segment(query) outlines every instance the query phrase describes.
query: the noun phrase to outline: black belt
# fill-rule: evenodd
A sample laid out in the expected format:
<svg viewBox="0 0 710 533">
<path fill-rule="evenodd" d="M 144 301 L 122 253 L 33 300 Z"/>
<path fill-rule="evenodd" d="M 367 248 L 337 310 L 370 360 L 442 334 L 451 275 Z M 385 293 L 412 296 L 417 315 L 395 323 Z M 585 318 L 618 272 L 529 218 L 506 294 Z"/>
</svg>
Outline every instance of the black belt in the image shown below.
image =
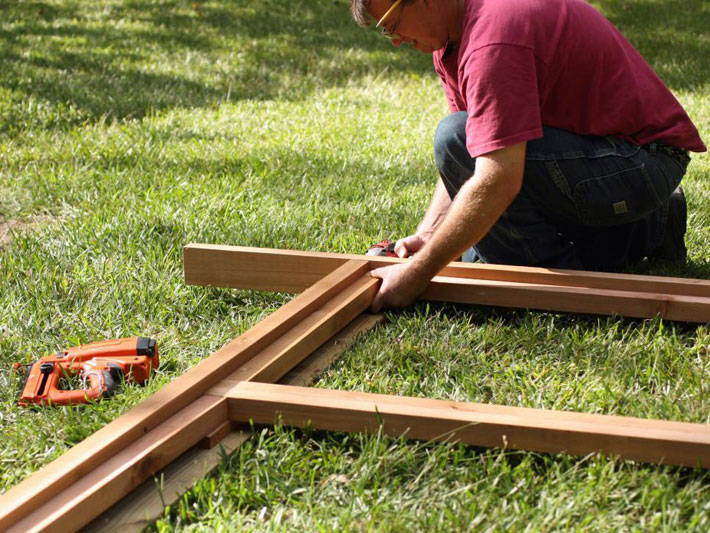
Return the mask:
<svg viewBox="0 0 710 533">
<path fill-rule="evenodd" d="M 677 147 L 658 142 L 654 142 L 641 146 L 651 154 L 658 153 L 662 153 L 681 163 L 686 164 L 691 160 L 687 150 Z"/>
</svg>

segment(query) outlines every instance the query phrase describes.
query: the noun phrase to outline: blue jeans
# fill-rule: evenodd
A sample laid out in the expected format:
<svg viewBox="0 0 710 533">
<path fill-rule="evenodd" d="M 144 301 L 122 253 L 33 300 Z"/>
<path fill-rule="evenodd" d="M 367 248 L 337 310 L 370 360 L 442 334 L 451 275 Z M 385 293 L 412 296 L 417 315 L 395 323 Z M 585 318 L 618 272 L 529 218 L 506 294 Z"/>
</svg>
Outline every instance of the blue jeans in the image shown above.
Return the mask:
<svg viewBox="0 0 710 533">
<path fill-rule="evenodd" d="M 652 254 L 661 245 L 668 215 L 668 198 L 681 181 L 688 163 L 658 151 L 655 145 L 640 147 L 616 137 L 581 136 L 561 129 L 543 127 L 544 138 L 528 141 L 523 182 L 521 191 L 486 236 L 476 244 L 468 255 L 469 260 L 476 258 L 488 263 L 594 270 L 615 270 L 635 263 Z M 464 182 L 474 173 L 475 161 L 466 150 L 466 112 L 458 112 L 450 115 L 441 121 L 435 136 L 434 149 L 437 168 L 452 200 Z"/>
</svg>

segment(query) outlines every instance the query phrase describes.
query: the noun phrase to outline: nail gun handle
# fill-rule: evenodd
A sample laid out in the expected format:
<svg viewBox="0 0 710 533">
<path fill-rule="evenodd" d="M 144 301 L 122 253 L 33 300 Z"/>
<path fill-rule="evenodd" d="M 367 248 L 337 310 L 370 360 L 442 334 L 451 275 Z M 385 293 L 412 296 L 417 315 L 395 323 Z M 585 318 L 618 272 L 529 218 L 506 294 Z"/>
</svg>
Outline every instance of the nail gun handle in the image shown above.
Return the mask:
<svg viewBox="0 0 710 533">
<path fill-rule="evenodd" d="M 120 368 L 116 372 L 116 368 L 112 367 L 108 369 L 100 369 L 94 368 L 88 370 L 82 374 L 83 389 L 71 390 L 62 390 L 54 388 L 49 392 L 48 399 L 51 404 L 56 405 L 68 405 L 81 404 L 112 396 L 115 392 L 119 384 L 121 375 Z"/>
</svg>

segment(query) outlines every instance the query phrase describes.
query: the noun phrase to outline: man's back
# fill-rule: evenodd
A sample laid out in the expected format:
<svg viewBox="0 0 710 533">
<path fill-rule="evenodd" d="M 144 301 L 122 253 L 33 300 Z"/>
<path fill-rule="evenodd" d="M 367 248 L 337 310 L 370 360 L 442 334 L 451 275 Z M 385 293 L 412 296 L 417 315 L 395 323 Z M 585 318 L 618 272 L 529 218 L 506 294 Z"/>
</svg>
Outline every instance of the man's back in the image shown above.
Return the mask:
<svg viewBox="0 0 710 533">
<path fill-rule="evenodd" d="M 466 110 L 471 118 L 467 145 L 472 156 L 542 136 L 542 124 L 585 135 L 608 135 L 624 138 L 639 146 L 657 141 L 695 151 L 704 151 L 705 147 L 690 119 L 664 84 L 627 40 L 594 8 L 582 0 L 467 0 L 461 41 L 452 53 L 441 50 L 434 53 L 434 63 L 441 77 L 453 111 Z"/>
</svg>

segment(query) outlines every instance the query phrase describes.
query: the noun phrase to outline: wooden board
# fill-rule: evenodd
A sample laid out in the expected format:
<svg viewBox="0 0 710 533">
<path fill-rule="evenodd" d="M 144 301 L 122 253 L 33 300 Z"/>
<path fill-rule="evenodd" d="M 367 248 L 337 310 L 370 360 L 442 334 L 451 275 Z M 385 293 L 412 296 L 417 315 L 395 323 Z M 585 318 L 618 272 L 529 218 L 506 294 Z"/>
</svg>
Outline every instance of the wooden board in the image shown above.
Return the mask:
<svg viewBox="0 0 710 533">
<path fill-rule="evenodd" d="M 350 287 L 356 280 L 363 279 L 370 285 L 373 279 L 366 276 L 367 262 L 353 261 L 343 265 L 242 335 L 238 337 L 134 408 L 69 450 L 57 459 L 0 496 L 0 531 L 7 529 L 22 517 L 26 516 L 82 479 L 135 441 L 196 400 L 206 391 L 307 317 L 344 289 Z M 367 298 L 360 302 L 361 309 L 351 310 L 355 316 L 368 307 Z"/>
<path fill-rule="evenodd" d="M 216 387 L 228 380 L 239 380 L 256 381 L 272 383 L 276 382 L 320 346 L 366 309 L 371 303 L 376 293 L 380 280 L 367 276 L 363 276 L 301 322 L 298 328 L 294 328 L 269 345 L 256 356 L 242 365 L 230 376 L 222 380 Z"/>
<path fill-rule="evenodd" d="M 237 429 L 220 441 L 216 448 L 208 449 L 193 447 L 163 470 L 147 480 L 83 529 L 83 533 L 111 533 L 117 531 L 124 533 L 138 533 L 163 515 L 166 506 L 175 504 L 183 494 L 192 487 L 195 482 L 212 472 L 221 462 L 225 456 L 229 456 L 250 437 L 251 432 Z M 385 320 L 384 314 L 361 314 L 324 345 L 318 349 L 281 379 L 280 383 L 284 384 L 304 386 L 310 383 L 319 375 L 353 343 L 357 336 L 364 334 Z"/>
<path fill-rule="evenodd" d="M 558 280 L 575 281 L 592 286 L 563 286 L 538 283 L 476 279 L 465 277 L 438 276 L 433 279 L 421 298 L 433 301 L 605 315 L 615 315 L 636 318 L 651 318 L 657 316 L 669 320 L 704 323 L 710 321 L 710 297 L 692 296 L 680 293 L 704 292 L 710 285 L 709 281 L 612 274 L 588 273 L 573 271 L 546 271 L 538 269 L 527 270 L 523 267 L 496 267 L 482 270 L 502 273 L 504 268 L 510 268 L 509 277 L 519 279 Z M 217 247 L 206 245 L 190 245 L 185 248 L 185 268 L 186 282 L 253 289 L 276 287 L 280 290 L 298 290 L 302 279 L 305 283 L 311 269 L 319 275 L 337 263 L 340 254 L 318 254 L 233 247 Z M 442 272 L 466 275 L 482 271 L 477 265 L 453 264 Z M 676 293 L 654 293 L 651 289 L 675 290 Z M 376 263 L 386 259 L 388 263 L 403 261 L 395 258 L 379 258 Z M 601 288 L 601 286 L 623 287 L 624 290 Z M 644 289 L 637 292 L 630 291 L 629 286 Z M 210 267 L 199 266 L 206 262 Z"/>
<path fill-rule="evenodd" d="M 227 376 L 219 383 L 206 392 L 210 394 L 219 394 L 239 381 L 256 381 L 273 383 L 277 381 L 346 324 L 357 316 L 373 299 L 378 281 L 374 278 L 365 277 L 354 283 L 335 298 L 301 322 L 298 329 L 295 328 L 285 334 L 253 358 L 242 365 L 233 373 Z M 351 301 L 358 305 L 353 307 Z"/>
<path fill-rule="evenodd" d="M 166 506 L 175 504 L 183 494 L 191 488 L 195 482 L 212 472 L 222 461 L 223 454 L 230 455 L 251 436 L 251 432 L 237 429 L 224 438 L 216 447 L 208 450 L 197 447 L 193 447 L 154 476 L 150 477 L 110 508 L 105 511 L 89 524 L 80 530 L 84 533 L 139 533 L 164 514 Z"/>
<path fill-rule="evenodd" d="M 238 283 L 259 283 L 265 286 L 243 287 L 284 290 L 315 281 L 314 286 L 122 417 L 0 497 L 0 531 L 13 526 L 19 530 L 71 530 L 81 526 L 182 451 L 183 440 L 191 442 L 223 430 L 224 419 L 199 422 L 183 415 L 202 402 L 218 402 L 221 396 L 201 396 L 204 392 L 223 393 L 213 386 L 234 371 L 225 394 L 243 391 L 244 381 L 234 386 L 235 378 L 276 380 L 353 316 L 370 306 L 378 281 L 366 275 L 369 257 L 355 256 L 352 260 L 336 254 L 324 273 L 308 271 L 314 258 L 299 258 L 295 264 L 280 256 L 288 268 L 268 266 L 279 261 L 256 258 L 250 253 L 238 260 L 249 260 L 250 266 L 236 265 L 232 250 L 217 250 L 218 259 L 186 247 L 186 280 L 207 284 L 209 270 L 217 271 L 216 280 L 230 279 L 235 269 L 241 278 Z M 705 281 L 687 281 L 667 278 L 630 279 L 565 271 L 521 270 L 511 275 L 509 267 L 483 268 L 493 276 L 508 276 L 502 280 L 482 280 L 468 274 L 475 265 L 464 265 L 464 278 L 436 277 L 427 290 L 445 301 L 515 306 L 559 310 L 651 316 L 657 314 L 683 320 L 706 321 L 705 310 L 710 298 L 688 295 L 691 287 L 704 294 Z M 600 450 L 642 460 L 674 462 L 673 453 L 695 457 L 705 466 L 707 442 L 682 441 L 677 435 L 679 427 L 658 429 L 653 441 L 638 435 L 614 435 L 546 427 L 529 427 L 517 422 L 476 422 L 476 431 L 462 427 L 454 426 L 457 438 L 488 438 L 491 444 L 525 448 L 540 445 L 542 451 L 565 451 L 578 454 L 577 447 L 594 446 Z M 331 404 L 295 408 L 294 419 L 304 421 L 307 413 L 327 422 L 354 420 L 365 429 L 372 428 L 373 411 L 353 409 L 349 415 Z M 389 413 L 388 431 L 403 430 L 411 414 Z M 457 421 L 445 419 L 422 430 L 416 423 L 417 438 L 428 438 L 425 433 Z M 559 284 L 564 280 L 585 285 L 577 288 L 549 283 L 556 275 Z M 240 409 L 253 399 L 238 398 L 228 401 Z M 441 273 L 459 275 L 459 266 L 453 265 Z M 623 280 L 625 288 L 639 286 L 634 292 L 617 290 Z M 700 456 L 692 446 L 702 446 Z M 197 267 L 199 275 L 187 275 Z M 215 414 L 222 410 L 214 403 Z M 388 403 L 378 398 L 378 406 Z M 325 268 L 317 257 L 318 268 Z M 249 270 L 257 274 L 241 275 Z M 163 428 L 170 422 L 168 434 Z M 258 405 L 269 403 L 263 398 Z"/>
<path fill-rule="evenodd" d="M 216 428 L 228 418 L 226 400 L 215 397 L 203 396 L 158 426 L 153 430 L 98 466 L 89 473 L 25 517 L 8 528 L 8 532 L 25 533 L 31 531 L 53 532 L 76 531 L 109 506 L 119 497 L 127 493 L 144 479 L 164 467 L 194 445 L 207 433 Z"/>
<path fill-rule="evenodd" d="M 396 437 L 403 435 L 420 440 L 457 441 L 472 445 L 582 455 L 597 452 L 633 460 L 676 465 L 710 467 L 710 425 L 675 422 L 471 403 L 466 403 L 268 384 L 241 382 L 228 391 L 230 419 L 240 422 L 252 421 L 262 424 L 271 424 L 280 419 L 285 425 L 349 432 L 376 432 L 382 423 L 385 434 Z"/>
<path fill-rule="evenodd" d="M 405 261 L 406 259 L 320 252 L 313 252 L 192 243 L 184 247 L 185 282 L 189 284 L 259 290 L 290 292 L 300 292 L 314 283 L 346 261 L 367 258 L 373 266 L 383 266 Z M 610 273 L 486 264 L 453 262 L 441 271 L 440 275 L 449 277 L 547 285 L 641 292 L 710 298 L 710 280 Z"/>
<path fill-rule="evenodd" d="M 702 323 L 710 322 L 710 298 L 638 292 L 543 285 L 453 278 L 439 276 L 434 278 L 421 297 L 426 300 L 455 303 L 484 305 L 601 315 L 615 315 L 634 318 L 652 318 L 657 316 L 669 320 Z"/>
<path fill-rule="evenodd" d="M 317 350 L 304 361 L 295 367 L 278 382 L 286 385 L 305 386 L 311 383 L 322 373 L 354 342 L 357 337 L 370 331 L 378 325 L 385 322 L 385 314 L 379 313 L 375 314 L 363 314 L 359 316 L 330 341 L 327 345 Z"/>
</svg>

